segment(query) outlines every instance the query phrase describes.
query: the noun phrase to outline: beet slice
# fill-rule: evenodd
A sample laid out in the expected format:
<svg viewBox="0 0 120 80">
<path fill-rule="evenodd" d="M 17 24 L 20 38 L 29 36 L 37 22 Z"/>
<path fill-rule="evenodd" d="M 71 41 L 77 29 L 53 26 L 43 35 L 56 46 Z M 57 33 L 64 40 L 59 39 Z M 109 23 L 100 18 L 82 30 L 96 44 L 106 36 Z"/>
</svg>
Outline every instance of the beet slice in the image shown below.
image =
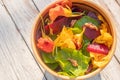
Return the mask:
<svg viewBox="0 0 120 80">
<path fill-rule="evenodd" d="M 96 38 L 96 37 L 100 35 L 100 32 L 95 30 L 96 29 L 92 29 L 88 27 L 87 27 L 84 34 L 85 34 L 88 39 L 92 40 Z"/>
<path fill-rule="evenodd" d="M 65 26 L 67 27 L 68 25 L 69 27 L 72 19 L 65 17 L 58 17 L 54 22 L 46 26 L 45 25 L 45 30 L 47 34 L 50 32 L 50 27 L 52 29 L 53 33 L 53 34 L 57 34 L 60 33 L 64 25 Z"/>
<path fill-rule="evenodd" d="M 89 44 L 87 48 L 87 51 L 97 53 L 95 54 L 99 53 L 97 54 L 102 54 L 107 55 L 109 51 L 108 47 L 106 45 L 102 44 L 92 43 L 94 44 Z"/>
<path fill-rule="evenodd" d="M 85 27 L 86 28 L 84 33 L 86 37 L 90 40 L 92 40 L 99 36 L 100 35 L 100 31 L 99 30 L 96 26 L 91 23 L 87 23 L 82 27 Z"/>
</svg>

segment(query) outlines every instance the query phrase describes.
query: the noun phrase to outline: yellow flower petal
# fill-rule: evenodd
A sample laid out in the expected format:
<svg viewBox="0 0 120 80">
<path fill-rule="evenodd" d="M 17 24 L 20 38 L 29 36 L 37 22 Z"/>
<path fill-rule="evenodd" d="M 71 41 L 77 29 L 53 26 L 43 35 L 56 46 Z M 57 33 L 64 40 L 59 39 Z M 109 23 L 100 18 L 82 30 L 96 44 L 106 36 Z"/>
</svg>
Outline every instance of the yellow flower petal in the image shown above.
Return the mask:
<svg viewBox="0 0 120 80">
<path fill-rule="evenodd" d="M 61 32 L 59 36 L 58 34 L 57 40 L 56 38 L 54 42 L 55 44 L 55 46 L 63 48 L 70 48 L 75 49 L 76 48 L 74 42 L 72 40 L 73 37 L 73 33 L 71 29 L 68 29 L 65 27 L 64 26 Z"/>
<path fill-rule="evenodd" d="M 107 56 L 103 54 L 94 53 L 90 52 L 90 56 L 92 59 L 92 63 L 94 68 L 100 67 L 100 68 L 105 66 L 108 62 L 110 58 L 110 56 L 108 54 Z"/>
<path fill-rule="evenodd" d="M 104 44 L 110 48 L 113 42 L 113 38 L 112 38 L 111 34 L 103 30 L 99 31 L 101 32 L 101 35 L 97 37 L 94 41 L 94 42 Z"/>
<path fill-rule="evenodd" d="M 113 42 L 113 39 L 111 34 L 107 32 L 107 27 L 108 25 L 107 24 L 101 15 L 98 15 L 99 20 L 101 20 L 103 22 L 100 27 L 101 27 L 100 33 L 102 34 L 96 38 L 93 42 L 99 43 L 102 44 L 106 44 L 104 45 L 108 46 L 108 48 L 110 48 Z"/>
</svg>

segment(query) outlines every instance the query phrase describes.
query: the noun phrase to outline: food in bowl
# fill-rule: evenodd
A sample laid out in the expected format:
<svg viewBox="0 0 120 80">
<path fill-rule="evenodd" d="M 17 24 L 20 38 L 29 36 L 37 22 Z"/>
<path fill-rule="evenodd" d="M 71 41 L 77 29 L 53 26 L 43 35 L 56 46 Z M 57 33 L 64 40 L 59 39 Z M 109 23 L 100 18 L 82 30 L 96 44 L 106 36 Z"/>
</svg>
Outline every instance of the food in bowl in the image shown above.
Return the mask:
<svg viewBox="0 0 120 80">
<path fill-rule="evenodd" d="M 109 53 L 110 50 L 113 43 L 113 35 L 112 37 L 111 32 L 108 28 L 109 25 L 108 24 L 104 18 L 99 12 L 83 8 L 78 6 L 78 4 L 72 3 L 71 0 L 65 0 L 58 3 L 56 3 L 56 5 L 49 9 L 48 13 L 50 14 L 46 17 L 40 16 L 41 22 L 40 26 L 36 35 L 37 42 L 36 45 L 40 55 L 41 55 L 44 62 L 47 66 L 56 72 L 61 75 L 72 77 L 72 78 L 89 74 L 89 73 L 93 72 L 99 68 L 101 68 L 105 66 L 109 61 L 111 56 Z"/>
</svg>

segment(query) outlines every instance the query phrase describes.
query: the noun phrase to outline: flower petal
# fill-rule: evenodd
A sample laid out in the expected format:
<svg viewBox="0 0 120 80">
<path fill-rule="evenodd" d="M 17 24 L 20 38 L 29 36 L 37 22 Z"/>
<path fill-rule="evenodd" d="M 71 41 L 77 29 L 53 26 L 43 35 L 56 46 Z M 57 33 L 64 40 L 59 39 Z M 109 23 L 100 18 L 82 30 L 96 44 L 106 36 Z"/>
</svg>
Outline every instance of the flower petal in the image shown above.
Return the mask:
<svg viewBox="0 0 120 80">
<path fill-rule="evenodd" d="M 49 16 L 51 21 L 53 22 L 58 16 L 62 16 L 69 17 L 71 14 L 72 16 L 72 11 L 70 9 L 66 8 L 62 7 L 64 6 L 58 5 L 55 7 L 50 9 L 49 12 Z"/>
</svg>

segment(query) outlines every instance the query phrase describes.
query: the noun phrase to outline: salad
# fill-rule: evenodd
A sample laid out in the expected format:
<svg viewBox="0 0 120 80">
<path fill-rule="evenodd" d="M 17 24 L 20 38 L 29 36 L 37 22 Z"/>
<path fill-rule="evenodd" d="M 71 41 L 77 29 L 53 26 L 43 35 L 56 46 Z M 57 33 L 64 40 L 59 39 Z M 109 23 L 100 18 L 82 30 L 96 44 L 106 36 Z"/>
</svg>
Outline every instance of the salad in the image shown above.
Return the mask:
<svg viewBox="0 0 120 80">
<path fill-rule="evenodd" d="M 111 48 L 113 41 L 112 34 L 111 36 L 110 32 L 107 27 L 109 26 L 102 16 L 99 13 L 84 9 L 81 8 L 77 6 L 74 6 L 72 2 L 69 0 L 64 0 L 59 3 L 55 4 L 57 5 L 49 9 L 49 17 L 43 19 L 41 16 L 41 22 L 42 24 L 39 30 L 39 33 L 36 34 L 40 36 L 37 36 L 37 44 L 36 44 L 39 51 L 45 64 L 50 68 L 55 71 L 59 74 L 67 76 L 74 77 L 85 75 L 90 73 L 98 68 L 104 67 L 108 62 L 110 58 L 109 52 Z"/>
</svg>

